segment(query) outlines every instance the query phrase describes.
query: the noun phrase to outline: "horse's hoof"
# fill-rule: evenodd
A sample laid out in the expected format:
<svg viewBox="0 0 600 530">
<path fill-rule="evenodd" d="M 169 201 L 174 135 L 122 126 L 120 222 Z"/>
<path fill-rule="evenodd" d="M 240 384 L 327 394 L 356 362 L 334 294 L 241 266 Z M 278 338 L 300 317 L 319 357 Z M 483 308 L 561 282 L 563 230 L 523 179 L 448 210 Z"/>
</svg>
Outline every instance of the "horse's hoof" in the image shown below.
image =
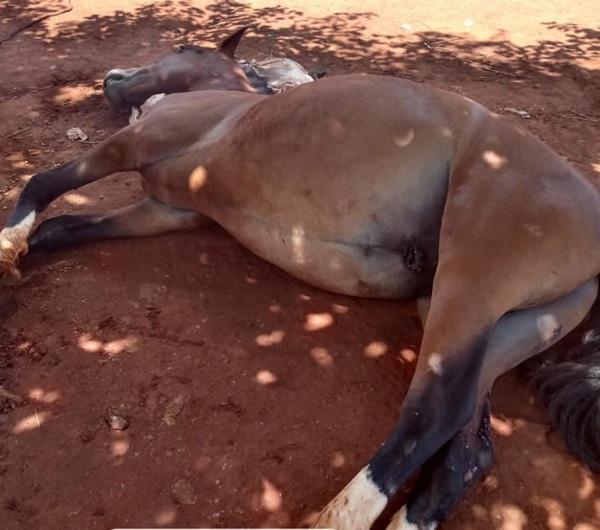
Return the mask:
<svg viewBox="0 0 600 530">
<path fill-rule="evenodd" d="M 20 259 L 27 254 L 28 250 L 27 239 L 17 231 L 9 229 L 4 229 L 0 235 L 0 286 L 13 285 L 18 284 L 21 278 L 21 274 L 16 265 Z"/>
</svg>

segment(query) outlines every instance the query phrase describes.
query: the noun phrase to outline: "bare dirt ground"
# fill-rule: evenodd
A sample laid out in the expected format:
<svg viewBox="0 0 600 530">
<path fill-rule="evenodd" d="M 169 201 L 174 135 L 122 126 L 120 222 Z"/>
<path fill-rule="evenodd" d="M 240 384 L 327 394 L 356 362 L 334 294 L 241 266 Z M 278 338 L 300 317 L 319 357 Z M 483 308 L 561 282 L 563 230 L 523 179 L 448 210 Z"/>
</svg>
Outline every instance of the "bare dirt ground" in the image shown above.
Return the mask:
<svg viewBox="0 0 600 530">
<path fill-rule="evenodd" d="M 412 372 L 421 332 L 412 304 L 349 299 L 317 291 L 294 280 L 245 251 L 223 231 L 215 228 L 201 233 L 105 243 L 25 260 L 23 285 L 0 294 L 0 384 L 23 400 L 18 405 L 4 397 L 0 414 L 0 527 L 4 529 L 104 529 L 120 526 L 184 527 L 285 526 L 297 525 L 325 504 L 372 455 L 393 427 Z M 178 42 L 209 43 L 244 23 L 255 26 L 239 50 L 247 58 L 288 55 L 309 67 L 325 66 L 331 75 L 355 71 L 403 76 L 460 92 L 502 113 L 525 109 L 532 118 L 519 120 L 591 178 L 600 178 L 600 17 L 597 2 L 562 0 L 539 2 L 480 1 L 420 3 L 301 0 L 273 4 L 257 0 L 248 2 L 73 0 L 74 11 L 39 23 L 0 46 L 0 224 L 4 222 L 21 187 L 33 173 L 70 160 L 90 147 L 65 138 L 67 128 L 82 127 L 93 145 L 121 127 L 126 119 L 112 114 L 101 97 L 100 80 L 108 68 L 133 66 L 152 60 Z M 488 478 L 471 493 L 445 525 L 444 529 L 600 529 L 600 482 L 573 459 L 556 438 L 526 379 L 511 373 L 496 384 L 493 397 L 497 464 Z M 132 202 L 141 192 L 135 174 L 120 174 L 67 195 L 46 214 L 101 210 Z M 65 1 L 0 0 L 0 38 L 29 20 L 66 6 Z M 126 431 L 110 430 L 104 419 L 110 412 L 129 419 Z"/>
</svg>

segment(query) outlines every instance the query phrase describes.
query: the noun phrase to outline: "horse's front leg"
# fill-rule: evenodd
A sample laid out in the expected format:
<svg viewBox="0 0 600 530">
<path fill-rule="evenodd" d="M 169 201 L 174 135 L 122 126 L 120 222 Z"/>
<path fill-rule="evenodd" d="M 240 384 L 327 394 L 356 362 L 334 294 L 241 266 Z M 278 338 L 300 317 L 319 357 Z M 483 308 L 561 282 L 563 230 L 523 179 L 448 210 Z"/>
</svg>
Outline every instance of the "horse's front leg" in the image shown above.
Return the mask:
<svg viewBox="0 0 600 530">
<path fill-rule="evenodd" d="M 15 209 L 6 226 L 0 233 L 0 283 L 15 283 L 21 277 L 16 265 L 18 261 L 28 250 L 28 239 L 34 229 L 37 217 L 54 200 L 66 192 L 97 180 L 119 171 L 135 169 L 136 163 L 131 153 L 128 129 L 124 129 L 97 146 L 78 159 L 59 167 L 34 175 L 29 181 L 20 195 Z"/>
<path fill-rule="evenodd" d="M 49 219 L 40 224 L 29 239 L 29 253 L 53 251 L 101 239 L 145 237 L 174 231 L 191 230 L 212 224 L 212 221 L 195 211 L 176 208 L 150 197 L 145 197 L 137 203 L 121 208 L 99 214 L 83 215 L 63 215 Z"/>
</svg>

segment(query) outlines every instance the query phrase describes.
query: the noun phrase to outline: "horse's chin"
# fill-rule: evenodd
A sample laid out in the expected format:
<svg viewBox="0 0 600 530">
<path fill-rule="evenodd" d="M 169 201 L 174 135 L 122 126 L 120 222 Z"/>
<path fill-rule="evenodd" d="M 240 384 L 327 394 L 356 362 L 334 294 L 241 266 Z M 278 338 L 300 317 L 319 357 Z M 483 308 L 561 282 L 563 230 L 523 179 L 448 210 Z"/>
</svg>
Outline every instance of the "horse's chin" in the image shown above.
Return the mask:
<svg viewBox="0 0 600 530">
<path fill-rule="evenodd" d="M 115 112 L 120 114 L 124 113 L 128 113 L 131 109 L 133 105 L 126 100 L 123 96 L 117 84 L 109 82 L 105 84 L 104 91 L 105 98 L 107 99 L 111 107 Z"/>
</svg>

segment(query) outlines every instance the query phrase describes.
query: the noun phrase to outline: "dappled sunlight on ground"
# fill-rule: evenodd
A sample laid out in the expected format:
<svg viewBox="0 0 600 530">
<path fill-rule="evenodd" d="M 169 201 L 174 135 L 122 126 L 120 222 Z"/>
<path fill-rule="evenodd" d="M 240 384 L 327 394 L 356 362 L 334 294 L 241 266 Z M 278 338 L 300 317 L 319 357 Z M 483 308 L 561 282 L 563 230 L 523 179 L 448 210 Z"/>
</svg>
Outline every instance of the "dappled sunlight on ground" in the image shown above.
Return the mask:
<svg viewBox="0 0 600 530">
<path fill-rule="evenodd" d="M 270 482 L 266 479 L 263 479 L 263 491 L 261 497 L 261 507 L 270 512 L 275 512 L 280 510 L 282 506 L 282 493 Z"/>
<path fill-rule="evenodd" d="M 70 192 L 65 194 L 62 198 L 70 205 L 77 206 L 81 206 L 88 205 L 92 202 L 89 198 L 82 194 L 77 192 Z"/>
<path fill-rule="evenodd" d="M 33 414 L 28 416 L 17 421 L 12 430 L 13 434 L 21 434 L 28 431 L 41 428 L 42 424 L 50 417 L 49 413 L 45 412 L 37 412 L 37 411 Z"/>
<path fill-rule="evenodd" d="M 278 379 L 275 374 L 268 370 L 260 370 L 256 375 L 255 379 L 259 384 L 264 386 L 269 385 L 275 383 Z"/>
<path fill-rule="evenodd" d="M 66 105 L 78 103 L 84 101 L 95 94 L 95 90 L 86 83 L 81 83 L 71 86 L 61 87 L 54 98 L 55 103 L 58 105 Z"/>
<path fill-rule="evenodd" d="M 172 525 L 176 522 L 177 516 L 177 509 L 173 507 L 166 507 L 166 508 L 159 510 L 156 514 L 154 518 L 154 523 L 160 527 L 166 527 Z"/>
<path fill-rule="evenodd" d="M 528 521 L 527 517 L 523 511 L 519 507 L 508 504 L 497 504 L 492 507 L 491 514 L 493 518 L 498 520 L 500 522 L 497 526 L 498 530 L 523 530 Z"/>
<path fill-rule="evenodd" d="M 282 342 L 285 336 L 285 332 L 282 330 L 276 330 L 268 334 L 263 334 L 259 335 L 255 338 L 255 342 L 260 346 L 267 347 Z"/>
<path fill-rule="evenodd" d="M 380 357 L 385 354 L 388 350 L 388 346 L 385 342 L 381 341 L 373 341 L 366 346 L 364 350 L 365 356 L 372 358 L 376 358 Z"/>
<path fill-rule="evenodd" d="M 318 331 L 329 327 L 334 324 L 334 317 L 330 313 L 326 312 L 324 313 L 312 313 L 307 315 L 305 320 L 304 327 L 307 331 Z"/>
<path fill-rule="evenodd" d="M 417 357 L 417 352 L 413 349 L 407 348 L 405 348 L 400 351 L 399 357 L 404 361 L 407 363 L 413 363 L 416 361 Z"/>
<path fill-rule="evenodd" d="M 119 354 L 123 352 L 134 352 L 136 351 L 138 339 L 134 336 L 130 336 L 106 342 L 103 342 L 94 338 L 89 334 L 84 334 L 79 337 L 78 344 L 81 349 L 89 353 L 103 353 L 111 357 Z"/>
<path fill-rule="evenodd" d="M 44 403 L 48 404 L 56 402 L 60 397 L 60 393 L 54 390 L 52 391 L 45 391 L 40 388 L 34 388 L 29 391 L 28 396 L 30 400 L 35 401 L 40 403 Z"/>
<path fill-rule="evenodd" d="M 334 360 L 332 356 L 326 348 L 319 347 L 315 347 L 310 350 L 310 354 L 317 364 L 324 367 L 329 367 L 334 364 Z"/>
</svg>

